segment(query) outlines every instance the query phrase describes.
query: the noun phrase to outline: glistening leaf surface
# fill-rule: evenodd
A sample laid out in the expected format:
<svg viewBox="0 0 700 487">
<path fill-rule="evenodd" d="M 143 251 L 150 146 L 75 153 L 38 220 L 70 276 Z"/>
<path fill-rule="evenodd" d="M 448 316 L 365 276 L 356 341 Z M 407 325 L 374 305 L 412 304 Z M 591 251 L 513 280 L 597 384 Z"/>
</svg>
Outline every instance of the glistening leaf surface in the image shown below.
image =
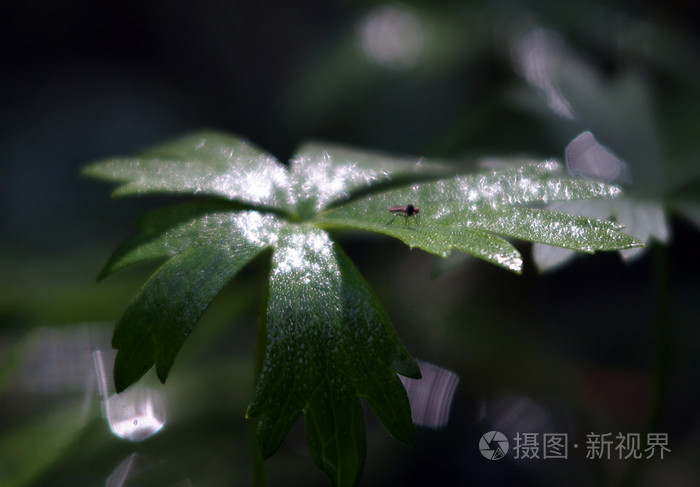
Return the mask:
<svg viewBox="0 0 700 487">
<path fill-rule="evenodd" d="M 641 201 L 628 196 L 613 200 L 596 200 L 565 202 L 554 202 L 548 208 L 564 213 L 592 217 L 605 220 L 612 219 L 619 224 L 624 225 L 624 231 L 646 245 L 651 243 L 652 238 L 663 243 L 668 242 L 668 224 L 661 204 L 653 201 Z M 557 268 L 575 257 L 575 253 L 566 249 L 562 249 L 536 243 L 533 247 L 533 260 L 540 271 L 547 271 Z M 636 247 L 629 249 L 623 249 L 619 251 L 625 261 L 631 261 L 642 256 L 644 248 Z"/>
<path fill-rule="evenodd" d="M 138 233 L 120 246 L 110 257 L 101 270 L 97 279 L 101 279 L 121 269 L 140 262 L 171 257 L 193 245 L 202 245 L 216 240 L 217 234 L 226 235 L 225 231 L 217 226 L 232 225 L 234 221 L 229 214 L 238 209 L 234 204 L 220 200 L 202 200 L 153 210 L 141 217 L 137 223 Z M 256 219 L 272 219 L 272 215 L 264 217 L 259 212 L 239 212 L 236 219 L 240 220 L 244 218 Z M 254 222 L 249 222 L 245 227 L 255 228 Z"/>
<path fill-rule="evenodd" d="M 518 272 L 523 264 L 518 251 L 501 236 L 522 238 L 584 250 L 635 245 L 636 241 L 617 232 L 618 226 L 590 219 L 563 215 L 530 206 L 558 200 L 613 196 L 618 188 L 595 183 L 561 179 L 554 163 L 535 164 L 524 167 L 435 180 L 436 174 L 454 173 L 454 168 L 426 167 L 413 161 L 336 147 L 304 146 L 287 169 L 269 155 L 236 137 L 210 133 L 197 134 L 157 148 L 136 159 L 120 159 L 94 164 L 85 173 L 121 183 L 115 194 L 134 195 L 163 192 L 208 196 L 195 202 L 149 213 L 140 223 L 140 233 L 117 250 L 102 271 L 101 277 L 134 263 L 156 259 L 165 260 L 127 308 L 114 333 L 113 344 L 119 351 L 114 373 L 118 390 L 126 388 L 155 364 L 158 375 L 164 381 L 181 346 L 215 295 L 240 269 L 266 247 L 274 247 L 266 321 L 266 356 L 248 416 L 259 416 L 259 444 L 265 456 L 271 455 L 280 445 L 297 416 L 304 411 L 312 457 L 337 485 L 354 485 L 359 477 L 366 453 L 364 420 L 360 399 L 365 399 L 393 436 L 405 443 L 412 442 L 413 426 L 406 393 L 396 373 L 416 378 L 420 371 L 400 343 L 379 304 L 350 261 L 320 227 L 362 228 L 391 235 L 441 256 L 454 248 Z M 408 204 L 419 206 L 421 225 L 396 223 L 388 225 L 387 207 Z M 417 183 L 398 188 L 403 177 Z M 280 217 L 284 215 L 307 223 L 293 223 Z"/>
<path fill-rule="evenodd" d="M 305 411 L 307 435 L 313 458 L 317 466 L 328 473 L 335 485 L 354 485 L 359 478 L 364 462 L 366 445 L 364 420 L 359 398 L 364 397 L 390 433 L 403 443 L 412 443 L 413 427 L 407 396 L 396 372 L 413 377 L 419 376 L 419 370 L 394 333 L 380 305 L 348 258 L 334 246 L 325 232 L 311 226 L 287 226 L 281 234 L 274 251 L 268 303 L 266 355 L 254 398 L 248 410 L 248 416 L 259 416 L 259 443 L 264 456 L 268 457 L 276 451 L 299 414 Z"/>
<path fill-rule="evenodd" d="M 317 212 L 334 202 L 345 199 L 361 190 L 384 183 L 401 180 L 418 180 L 455 171 L 451 167 L 433 162 L 426 162 L 418 158 L 399 158 L 380 153 L 360 150 L 333 144 L 307 143 L 301 147 L 291 161 L 291 178 L 295 193 L 301 198 L 299 211 L 302 215 Z"/>
<path fill-rule="evenodd" d="M 419 183 L 368 196 L 323 213 L 316 219 L 320 225 L 359 228 L 397 237 L 412 247 L 418 247 L 445 258 L 454 249 L 463 251 L 510 270 L 518 272 L 522 269 L 522 259 L 515 248 L 499 236 L 510 237 L 588 252 L 634 247 L 642 244 L 619 231 L 621 227 L 612 223 L 584 217 L 567 215 L 529 206 L 533 204 L 553 201 L 617 196 L 619 188 L 598 182 L 560 177 L 560 166 L 552 161 L 470 175 L 462 175 L 432 182 Z M 388 207 L 412 204 L 420 208 L 420 214 L 412 217 L 415 222 L 396 220 L 386 211 Z"/>
<path fill-rule="evenodd" d="M 210 132 L 191 135 L 149 150 L 138 158 L 117 158 L 96 163 L 85 168 L 84 174 L 91 176 L 122 183 L 113 193 L 118 196 L 124 196 L 160 193 L 198 194 L 219 197 L 271 208 L 288 209 L 289 189 L 287 169 L 273 157 L 241 138 Z"/>
<path fill-rule="evenodd" d="M 276 217 L 251 211 L 208 213 L 187 219 L 182 217 L 195 207 L 173 209 L 169 217 L 161 210 L 163 218 L 178 223 L 170 227 L 163 226 L 160 233 L 156 232 L 157 224 L 150 226 L 151 234 L 136 237 L 119 249 L 102 272 L 107 273 L 134 262 L 156 258 L 169 258 L 144 285 L 126 310 L 116 327 L 112 342 L 118 352 L 114 370 L 115 386 L 119 392 L 136 381 L 155 364 L 158 377 L 164 382 L 180 348 L 209 304 L 227 282 L 246 264 L 275 241 L 277 230 L 283 225 Z"/>
</svg>

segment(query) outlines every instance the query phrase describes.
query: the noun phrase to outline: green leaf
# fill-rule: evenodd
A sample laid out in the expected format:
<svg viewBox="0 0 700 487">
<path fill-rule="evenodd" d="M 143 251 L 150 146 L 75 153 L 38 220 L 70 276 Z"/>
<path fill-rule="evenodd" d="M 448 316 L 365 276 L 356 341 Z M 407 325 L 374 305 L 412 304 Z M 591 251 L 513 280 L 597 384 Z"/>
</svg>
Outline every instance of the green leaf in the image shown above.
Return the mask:
<svg viewBox="0 0 700 487">
<path fill-rule="evenodd" d="M 159 193 L 178 193 L 214 196 L 270 208 L 287 209 L 289 205 L 289 190 L 287 169 L 272 156 L 240 138 L 222 134 L 207 132 L 194 134 L 150 150 L 138 158 L 116 158 L 95 163 L 85 168 L 83 173 L 89 176 L 122 183 L 114 192 L 114 196 L 129 196 Z"/>
<path fill-rule="evenodd" d="M 564 213 L 591 217 L 606 220 L 610 219 L 624 226 L 624 232 L 646 245 L 650 244 L 652 240 L 663 243 L 667 242 L 669 238 L 668 224 L 661 204 L 651 201 L 641 201 L 632 197 L 624 196 L 614 200 L 593 200 L 569 202 L 558 202 L 551 204 L 548 208 Z M 563 265 L 575 257 L 575 253 L 564 249 L 558 249 L 536 243 L 533 247 L 533 258 L 536 265 L 541 272 L 553 270 Z M 641 257 L 644 249 L 640 247 L 619 250 L 624 261 L 630 262 Z"/>
<path fill-rule="evenodd" d="M 49 477 L 56 469 L 62 458 L 72 449 L 84 450 L 85 430 L 93 414 L 86 414 L 86 403 L 75 399 L 65 403 L 65 397 L 63 401 L 53 400 L 49 411 L 26 411 L 30 416 L 28 421 L 17 424 L 7 424 L 3 426 L 3 433 L 0 437 L 0 470 L 3 487 L 19 487 L 42 484 L 41 479 Z"/>
<path fill-rule="evenodd" d="M 170 257 L 143 286 L 118 323 L 113 338 L 113 347 L 119 350 L 115 364 L 114 375 L 116 390 L 121 391 L 137 380 L 155 363 L 158 377 L 164 382 L 179 350 L 194 326 L 218 292 L 240 269 L 274 241 L 281 223 L 276 217 L 252 211 L 226 212 L 214 212 L 194 216 L 201 207 L 191 206 L 160 211 L 161 218 L 152 218 L 145 235 L 140 235 L 118 250 L 101 273 L 106 274 L 135 262 L 155 258 Z M 168 228 L 164 224 L 159 235 L 156 231 L 165 220 L 178 223 Z"/>
<path fill-rule="evenodd" d="M 297 212 L 304 217 L 309 217 L 333 203 L 345 200 L 363 191 L 389 185 L 395 185 L 398 181 L 419 180 L 455 172 L 451 166 L 434 162 L 427 162 L 420 158 L 403 158 L 393 157 L 377 152 L 372 152 L 354 149 L 335 144 L 308 143 L 302 146 L 292 159 L 290 175 L 294 194 L 297 198 Z"/>
<path fill-rule="evenodd" d="M 291 211 L 306 217 L 334 201 L 346 199 L 354 192 L 377 184 L 403 179 L 420 179 L 454 171 L 448 166 L 425 162 L 419 158 L 397 158 L 378 153 L 352 149 L 337 145 L 305 144 L 291 160 L 291 173 L 273 157 L 241 138 L 213 132 L 201 132 L 150 149 L 137 158 L 116 158 L 95 163 L 82 170 L 85 175 L 121 183 L 114 192 L 114 196 L 129 196 L 160 193 L 179 193 L 220 197 L 259 207 Z"/>
<path fill-rule="evenodd" d="M 171 257 L 184 250 L 195 243 L 202 244 L 212 240 L 219 224 L 223 224 L 228 217 L 228 213 L 239 208 L 233 204 L 225 201 L 204 200 L 154 210 L 141 217 L 137 224 L 138 234 L 120 246 L 110 257 L 98 275 L 98 281 L 121 269 L 140 262 Z M 219 217 L 207 218 L 207 214 L 217 214 Z"/>
<path fill-rule="evenodd" d="M 619 232 L 621 227 L 612 223 L 584 217 L 567 215 L 525 205 L 552 201 L 616 196 L 621 191 L 616 187 L 588 180 L 561 178 L 559 165 L 551 161 L 471 175 L 463 175 L 432 182 L 420 183 L 369 196 L 325 212 L 317 218 L 318 224 L 328 227 L 350 227 L 382 233 L 401 239 L 411 247 L 417 247 L 446 258 L 453 249 L 463 251 L 512 271 L 521 272 L 523 259 L 512 245 L 498 235 L 544 243 L 586 252 L 634 247 L 642 245 L 632 237 Z M 420 209 L 419 214 L 398 222 L 386 211 L 390 207 L 412 204 Z"/>
<path fill-rule="evenodd" d="M 359 478 L 365 455 L 365 427 L 359 397 L 365 398 L 390 433 L 403 443 L 410 444 L 413 438 L 413 426 L 407 396 L 396 372 L 412 377 L 421 376 L 418 367 L 402 346 L 381 307 L 351 262 L 330 240 L 326 233 L 312 226 L 288 226 L 281 234 L 274 253 L 267 313 L 267 341 L 266 354 L 255 396 L 248 410 L 248 417 L 260 416 L 259 442 L 263 456 L 268 457 L 277 450 L 298 415 L 304 410 L 310 449 L 317 466 L 328 473 L 335 485 L 354 485 Z"/>
<path fill-rule="evenodd" d="M 634 239 L 618 232 L 619 226 L 589 218 L 565 215 L 541 208 L 551 201 L 616 196 L 618 188 L 600 183 L 562 178 L 557 163 L 548 162 L 469 175 L 443 177 L 456 171 L 455 166 L 442 166 L 334 146 L 306 145 L 292 161 L 289 171 L 268 155 L 236 137 L 214 134 L 197 134 L 149 151 L 141 159 L 120 159 L 98 163 L 86 169 L 87 174 L 121 183 L 115 194 L 128 195 L 168 192 L 210 196 L 190 203 L 151 212 L 139 222 L 139 233 L 119 248 L 100 271 L 101 278 L 129 265 L 156 259 L 165 261 L 144 285 L 117 324 L 112 343 L 118 350 L 114 373 L 117 391 L 128 387 L 155 364 L 157 375 L 164 382 L 179 350 L 216 294 L 242 267 L 267 247 L 274 247 L 265 322 L 265 355 L 255 394 L 247 415 L 258 418 L 258 443 L 265 458 L 275 453 L 295 420 L 303 411 L 313 461 L 338 485 L 356 485 L 367 453 L 362 398 L 366 401 L 390 433 L 403 443 L 412 443 L 414 431 L 407 395 L 397 374 L 419 378 L 420 371 L 395 334 L 384 311 L 350 260 L 330 239 L 323 227 L 363 228 L 396 237 L 411 245 L 444 257 L 455 248 L 519 273 L 522 266 L 521 254 L 504 237 L 514 237 L 587 251 L 638 246 Z M 391 222 L 387 207 L 411 204 L 421 208 L 416 220 Z M 414 183 L 408 186 L 395 186 L 406 179 Z"/>
</svg>

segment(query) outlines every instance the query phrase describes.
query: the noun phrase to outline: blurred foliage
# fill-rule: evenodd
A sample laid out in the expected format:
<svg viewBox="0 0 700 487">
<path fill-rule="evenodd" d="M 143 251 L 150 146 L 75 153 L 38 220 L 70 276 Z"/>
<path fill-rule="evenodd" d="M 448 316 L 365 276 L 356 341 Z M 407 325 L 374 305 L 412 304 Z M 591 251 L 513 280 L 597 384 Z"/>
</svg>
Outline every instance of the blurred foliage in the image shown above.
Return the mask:
<svg viewBox="0 0 700 487">
<path fill-rule="evenodd" d="M 576 1 L 410 2 L 388 5 L 410 14 L 423 28 L 424 48 L 411 68 L 410 56 L 389 66 L 369 60 L 358 34 L 378 5 L 373 2 L 162 2 L 157 0 L 111 5 L 79 2 L 9 2 L 4 11 L 0 56 L 3 60 L 1 102 L 0 238 L 0 457 L 21 463 L 0 463 L 1 485 L 33 485 L 101 485 L 134 451 L 155 461 L 139 480 L 145 485 L 249 485 L 249 455 L 243 417 L 253 378 L 250 359 L 261 283 L 255 276 L 264 262 L 257 261 L 215 300 L 180 355 L 178 371 L 165 389 L 177 412 L 161 434 L 137 446 L 110 436 L 104 420 L 96 417 L 95 394 L 60 387 L 42 391 L 29 352 L 33 333 L 48 337 L 78 324 L 114 321 L 147 273 L 131 269 L 95 287 L 93 274 L 112 242 L 125 237 L 135 215 L 161 203 L 140 201 L 114 206 L 101 189 L 76 177 L 79 166 L 109 153 L 134 153 L 161 139 L 206 126 L 241 133 L 285 160 L 302 139 L 320 138 L 397 153 L 472 160 L 476 155 L 564 156 L 564 146 L 584 128 L 555 118 L 513 61 L 512 38 L 535 26 L 555 34 L 605 93 L 619 93 L 630 105 L 613 118 L 605 111 L 599 118 L 611 135 L 587 125 L 601 142 L 633 166 L 642 148 L 653 143 L 654 150 L 640 155 L 660 161 L 667 188 L 661 199 L 667 219 L 672 327 L 672 388 L 660 428 L 669 432 L 672 454 L 666 461 L 642 463 L 642 485 L 696 485 L 699 479 L 697 414 L 700 337 L 698 330 L 697 202 L 699 84 L 698 7 L 694 2 L 600 2 Z M 595 485 L 617 480 L 620 464 L 571 460 L 556 468 L 544 461 L 531 465 L 485 462 L 476 449 L 479 436 L 492 427 L 500 405 L 510 397 L 530 397 L 549 415 L 553 430 L 581 439 L 586 432 L 641 431 L 652 388 L 652 359 L 657 342 L 652 325 L 658 309 L 650 254 L 627 267 L 612 255 L 582 259 L 551 275 L 539 276 L 528 266 L 519 278 L 471 259 L 430 281 L 435 259 L 400 243 L 336 233 L 379 297 L 409 350 L 421 358 L 450 368 L 462 376 L 449 427 L 441 431 L 419 430 L 414 450 L 401 449 L 370 421 L 365 482 L 389 485 L 425 485 L 439 472 L 443 483 L 507 485 Z M 270 464 L 271 484 L 323 485 L 326 480 L 307 460 L 300 431 L 293 429 L 291 437 Z M 61 415 L 92 401 L 86 426 L 69 431 Z M 615 129 L 628 138 L 613 142 Z M 226 317 L 241 316 L 234 328 Z"/>
</svg>

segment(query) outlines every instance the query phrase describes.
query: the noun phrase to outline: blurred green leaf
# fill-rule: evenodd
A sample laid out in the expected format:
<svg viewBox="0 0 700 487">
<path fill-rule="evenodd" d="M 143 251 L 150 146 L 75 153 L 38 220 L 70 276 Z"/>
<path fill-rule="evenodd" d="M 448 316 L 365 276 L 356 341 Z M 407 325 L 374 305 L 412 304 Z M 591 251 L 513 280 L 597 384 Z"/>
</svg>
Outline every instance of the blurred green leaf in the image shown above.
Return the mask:
<svg viewBox="0 0 700 487">
<path fill-rule="evenodd" d="M 614 201 L 596 201 L 550 205 L 551 209 L 614 221 L 625 227 L 624 231 L 646 245 L 653 240 L 665 244 L 669 239 L 666 211 L 692 201 L 681 189 L 698 180 L 697 157 L 698 149 L 697 138 L 685 134 L 694 127 L 697 98 L 693 90 L 684 90 L 663 123 L 659 123 L 657 102 L 649 77 L 628 70 L 610 78 L 569 48 L 557 34 L 536 26 L 521 40 L 515 62 L 519 63 L 537 101 L 531 105 L 535 114 L 548 124 L 548 134 L 562 146 L 574 139 L 567 147 L 567 162 L 572 170 L 569 147 L 588 132 L 591 141 L 588 154 L 578 163 L 589 164 L 601 174 L 618 172 L 615 165 L 622 164 L 628 185 L 622 198 Z M 535 245 L 532 253 L 538 269 L 545 271 L 561 266 L 576 255 L 565 250 Z M 621 249 L 623 260 L 631 261 L 644 255 L 645 249 Z M 663 146 L 664 134 L 672 142 L 668 148 Z M 536 66 L 543 67 L 538 73 Z"/>
<path fill-rule="evenodd" d="M 3 487 L 20 487 L 34 484 L 65 452 L 68 447 L 79 439 L 86 425 L 93 416 L 86 413 L 85 407 L 74 401 L 53 409 L 51 414 L 32 417 L 31 421 L 20 425 L 14 425 L 10 428 L 5 428 L 0 439 L 0 473 Z"/>
</svg>

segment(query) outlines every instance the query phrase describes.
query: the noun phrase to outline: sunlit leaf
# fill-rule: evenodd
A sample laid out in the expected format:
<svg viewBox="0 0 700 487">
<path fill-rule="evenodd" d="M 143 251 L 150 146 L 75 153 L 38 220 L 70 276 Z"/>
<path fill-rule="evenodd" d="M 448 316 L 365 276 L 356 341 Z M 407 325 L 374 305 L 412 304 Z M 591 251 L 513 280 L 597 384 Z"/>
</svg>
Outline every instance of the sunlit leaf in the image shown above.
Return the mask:
<svg viewBox="0 0 700 487">
<path fill-rule="evenodd" d="M 318 217 L 319 224 L 330 226 L 342 226 L 378 232 L 399 238 L 411 247 L 417 247 L 445 258 L 453 250 L 463 251 L 510 270 L 518 272 L 522 269 L 522 259 L 516 249 L 499 235 L 550 244 L 585 252 L 635 247 L 642 244 L 620 232 L 618 225 L 585 217 L 573 216 L 522 205 L 560 200 L 616 196 L 620 192 L 617 187 L 590 181 L 558 177 L 559 166 L 553 161 L 474 175 L 460 176 L 434 182 L 420 183 L 369 196 L 326 212 Z M 386 211 L 390 207 L 409 204 L 418 206 L 419 214 L 398 222 Z"/>
<path fill-rule="evenodd" d="M 399 181 L 418 180 L 454 172 L 455 168 L 442 164 L 424 161 L 420 158 L 399 158 L 376 152 L 364 151 L 333 144 L 310 143 L 302 146 L 291 162 L 291 178 L 295 193 L 300 198 L 297 202 L 297 211 L 303 215 L 310 215 L 319 211 L 334 202 L 341 201 L 360 191 L 380 185 L 395 184 Z"/>
<path fill-rule="evenodd" d="M 101 279 L 121 269 L 140 262 L 171 257 L 196 243 L 202 244 L 212 240 L 217 224 L 216 218 L 206 218 L 208 214 L 214 214 L 223 215 L 237 208 L 231 204 L 223 201 L 210 200 L 193 202 L 177 206 L 154 210 L 142 217 L 137 224 L 139 233 L 126 242 L 113 253 L 100 272 L 98 278 Z M 259 215 L 255 212 L 247 215 Z"/>
<path fill-rule="evenodd" d="M 668 225 L 662 208 L 658 203 L 638 201 L 631 197 L 624 196 L 618 199 L 612 200 L 607 199 L 564 202 L 557 202 L 547 205 L 549 209 L 572 215 L 580 215 L 603 220 L 612 220 L 624 226 L 624 233 L 633 237 L 647 246 L 654 240 L 665 244 L 669 237 Z M 553 270 L 565 264 L 576 256 L 575 252 L 536 243 L 533 247 L 533 260 L 540 271 L 548 271 Z M 643 255 L 643 246 L 619 250 L 625 261 L 633 261 Z"/>
<path fill-rule="evenodd" d="M 122 183 L 113 194 L 117 196 L 129 196 L 156 193 L 177 193 L 215 196 L 261 206 L 284 209 L 288 208 L 288 177 L 286 169 L 272 156 L 239 137 L 207 132 L 191 135 L 148 151 L 138 158 L 116 158 L 96 163 L 85 168 L 84 174 Z"/>
<path fill-rule="evenodd" d="M 87 167 L 86 174 L 120 183 L 116 194 L 131 195 L 166 192 L 200 196 L 193 202 L 151 212 L 138 223 L 138 233 L 115 252 L 99 274 L 101 278 L 130 265 L 151 260 L 164 261 L 126 309 L 114 332 L 113 345 L 118 351 L 114 372 L 116 390 L 124 390 L 154 365 L 158 376 L 164 382 L 182 345 L 214 297 L 239 270 L 269 246 L 274 248 L 267 304 L 265 358 L 248 416 L 258 417 L 258 445 L 266 458 L 276 452 L 296 418 L 303 412 L 313 461 L 338 485 L 356 485 L 366 456 L 365 426 L 361 398 L 366 401 L 390 433 L 406 445 L 413 441 L 413 424 L 406 392 L 397 374 L 419 378 L 420 371 L 395 334 L 384 311 L 347 256 L 330 239 L 324 228 L 343 227 L 377 231 L 443 257 L 457 249 L 518 273 L 522 267 L 522 256 L 506 238 L 517 238 L 585 251 L 627 248 L 640 244 L 612 223 L 545 210 L 542 205 L 553 201 L 617 196 L 619 188 L 601 183 L 563 178 L 555 162 L 535 163 L 454 176 L 461 166 L 429 163 L 413 158 L 398 158 L 331 145 L 310 144 L 301 148 L 288 169 L 241 139 L 219 134 L 196 134 L 152 150 L 137 159 L 117 159 Z M 388 207 L 411 204 L 420 209 L 415 214 L 391 215 Z"/>
<path fill-rule="evenodd" d="M 336 485 L 354 485 L 359 478 L 365 458 L 365 426 L 359 398 L 364 397 L 388 430 L 401 442 L 411 444 L 413 437 L 413 424 L 406 394 L 396 373 L 414 377 L 420 376 L 417 366 L 400 343 L 380 305 L 348 258 L 333 245 L 326 233 L 311 226 L 298 226 L 285 229 L 274 251 L 267 316 L 267 343 L 265 360 L 255 396 L 248 410 L 248 416 L 261 416 L 259 427 L 259 443 L 264 456 L 270 456 L 277 450 L 298 415 L 304 410 L 310 449 L 317 466 L 328 473 Z"/>
<path fill-rule="evenodd" d="M 116 327 L 112 342 L 114 347 L 119 350 L 114 369 L 115 387 L 121 391 L 137 380 L 155 364 L 158 377 L 164 381 L 183 343 L 209 304 L 227 282 L 246 264 L 276 239 L 275 230 L 282 225 L 274 216 L 252 211 L 229 212 L 208 213 L 189 219 L 183 218 L 180 224 L 165 229 L 158 235 L 137 236 L 118 250 L 101 273 L 106 274 L 137 261 L 166 257 L 171 257 L 146 283 L 126 310 Z M 177 215 L 182 216 L 196 208 L 175 208 L 168 219 L 164 217 L 167 211 L 161 211 L 164 220 L 178 221 Z"/>
</svg>

